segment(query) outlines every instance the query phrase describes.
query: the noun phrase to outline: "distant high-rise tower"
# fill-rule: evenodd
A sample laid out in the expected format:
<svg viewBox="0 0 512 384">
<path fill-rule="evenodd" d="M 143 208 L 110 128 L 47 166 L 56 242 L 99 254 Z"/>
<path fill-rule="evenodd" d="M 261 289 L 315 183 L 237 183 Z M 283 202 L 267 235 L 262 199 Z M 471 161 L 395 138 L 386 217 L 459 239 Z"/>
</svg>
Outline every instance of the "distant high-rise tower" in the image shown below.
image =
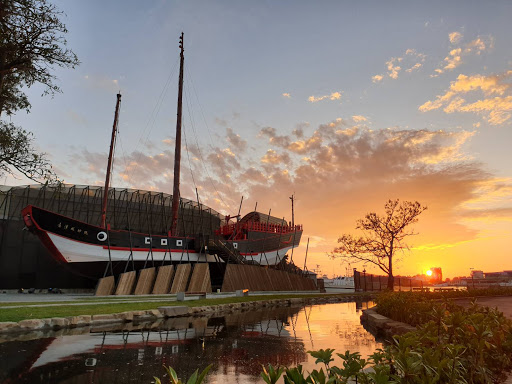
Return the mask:
<svg viewBox="0 0 512 384">
<path fill-rule="evenodd" d="M 440 267 L 433 267 L 429 269 L 432 273 L 432 275 L 430 277 L 431 282 L 436 283 L 441 282 L 443 281 L 442 276 L 442 268 Z"/>
</svg>

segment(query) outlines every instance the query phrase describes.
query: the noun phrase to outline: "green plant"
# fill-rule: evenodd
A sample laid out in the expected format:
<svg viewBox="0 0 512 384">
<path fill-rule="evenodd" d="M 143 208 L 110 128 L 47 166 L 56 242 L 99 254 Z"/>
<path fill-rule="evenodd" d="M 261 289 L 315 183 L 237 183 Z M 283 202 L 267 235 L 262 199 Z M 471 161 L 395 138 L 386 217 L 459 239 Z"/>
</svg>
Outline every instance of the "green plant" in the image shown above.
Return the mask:
<svg viewBox="0 0 512 384">
<path fill-rule="evenodd" d="M 281 376 L 284 370 L 284 368 L 283 367 L 279 367 L 275 368 L 270 364 L 268 364 L 268 371 L 262 364 L 263 372 L 260 373 L 260 375 L 267 384 L 273 384 L 277 383 L 277 382 Z"/>
<path fill-rule="evenodd" d="M 210 364 L 199 374 L 198 370 L 195 371 L 186 382 L 186 384 L 201 384 L 205 378 L 210 369 L 211 369 L 212 365 Z M 164 366 L 166 371 L 169 376 L 169 382 L 172 384 L 184 384 L 178 377 L 176 372 L 173 368 Z M 155 384 L 162 384 L 161 380 L 154 376 Z"/>
</svg>

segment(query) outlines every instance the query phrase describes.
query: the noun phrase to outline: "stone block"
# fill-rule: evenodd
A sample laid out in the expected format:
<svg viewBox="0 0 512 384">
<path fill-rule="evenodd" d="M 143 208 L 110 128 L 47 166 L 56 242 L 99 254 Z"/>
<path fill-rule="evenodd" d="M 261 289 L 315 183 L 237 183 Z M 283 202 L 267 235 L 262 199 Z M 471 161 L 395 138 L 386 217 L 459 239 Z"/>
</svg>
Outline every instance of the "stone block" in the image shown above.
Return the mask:
<svg viewBox="0 0 512 384">
<path fill-rule="evenodd" d="M 119 318 L 114 315 L 110 314 L 100 314 L 96 315 L 93 315 L 91 325 L 108 324 L 110 323 L 123 322 L 123 319 Z"/>
<path fill-rule="evenodd" d="M 184 301 L 185 299 L 185 292 L 178 292 L 176 297 L 177 301 Z"/>
<path fill-rule="evenodd" d="M 116 317 L 123 320 L 125 322 L 129 322 L 133 321 L 134 315 L 133 316 L 133 311 L 127 311 L 125 312 L 124 312 L 116 314 Z"/>
<path fill-rule="evenodd" d="M 46 325 L 45 321 L 38 319 L 26 319 L 28 320 L 23 320 L 18 322 L 18 326 L 23 329 L 39 329 L 44 328 L 45 324 Z"/>
<path fill-rule="evenodd" d="M 152 317 L 159 319 L 163 318 L 164 316 L 161 311 L 157 310 L 158 309 L 155 309 L 151 310 L 146 310 L 146 314 Z"/>
<path fill-rule="evenodd" d="M 389 318 L 386 317 L 376 313 L 370 313 L 367 315 L 368 321 L 369 321 L 377 327 L 381 327 L 385 324 L 390 321 Z"/>
<path fill-rule="evenodd" d="M 172 317 L 183 316 L 188 315 L 189 309 L 188 307 L 184 306 L 168 306 L 164 307 L 158 307 L 158 310 L 166 317 Z"/>
<path fill-rule="evenodd" d="M 0 322 L 0 332 L 9 331 L 9 330 L 13 330 L 18 327 L 18 323 L 14 322 Z"/>
<path fill-rule="evenodd" d="M 92 316 L 88 315 L 81 315 L 77 316 L 74 316 L 66 318 L 69 320 L 69 325 L 72 327 L 77 327 L 90 325 L 92 320 Z"/>
<path fill-rule="evenodd" d="M 49 324 L 52 328 L 57 329 L 68 327 L 70 323 L 69 319 L 65 318 L 51 318 Z"/>
</svg>

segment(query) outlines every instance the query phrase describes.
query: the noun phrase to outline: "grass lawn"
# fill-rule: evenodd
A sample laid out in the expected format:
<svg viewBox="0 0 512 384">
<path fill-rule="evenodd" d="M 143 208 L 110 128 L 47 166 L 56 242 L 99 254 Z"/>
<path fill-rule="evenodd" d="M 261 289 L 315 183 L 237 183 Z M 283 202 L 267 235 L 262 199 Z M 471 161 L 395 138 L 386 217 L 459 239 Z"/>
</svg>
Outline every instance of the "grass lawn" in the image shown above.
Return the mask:
<svg viewBox="0 0 512 384">
<path fill-rule="evenodd" d="M 47 304 L 63 304 L 58 306 L 44 307 L 31 307 L 9 308 L 9 306 L 2 306 L 0 313 L 0 322 L 6 322 L 10 321 L 15 322 L 26 319 L 39 319 L 55 317 L 66 317 L 80 315 L 111 314 L 129 311 L 156 309 L 161 306 L 187 306 L 191 307 L 243 302 L 306 297 L 310 298 L 315 297 L 325 297 L 368 296 L 367 293 L 349 293 L 333 295 L 317 294 L 300 295 L 302 294 L 278 295 L 267 295 L 240 297 L 229 297 L 194 300 L 180 302 L 172 301 L 116 303 L 114 299 L 109 305 L 91 303 L 80 305 L 66 305 L 70 303 L 51 302 Z M 9 303 L 13 305 L 28 305 L 28 303 Z M 33 304 L 45 305 L 40 302 Z M 146 297 L 138 297 L 143 300 Z"/>
</svg>

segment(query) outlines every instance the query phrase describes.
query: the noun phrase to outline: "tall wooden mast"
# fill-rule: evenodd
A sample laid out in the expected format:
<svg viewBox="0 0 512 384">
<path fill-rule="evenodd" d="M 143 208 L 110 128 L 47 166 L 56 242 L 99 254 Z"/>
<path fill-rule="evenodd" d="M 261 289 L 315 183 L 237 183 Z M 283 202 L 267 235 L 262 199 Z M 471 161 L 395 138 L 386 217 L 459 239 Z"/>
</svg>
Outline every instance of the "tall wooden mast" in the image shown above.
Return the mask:
<svg viewBox="0 0 512 384">
<path fill-rule="evenodd" d="M 117 94 L 117 99 L 113 126 L 110 147 L 108 161 L 104 190 L 104 194 L 103 198 L 101 220 L 101 225 L 104 229 L 106 226 L 106 215 L 107 209 L 108 193 L 110 182 L 111 172 L 112 168 L 113 154 L 118 126 L 119 109 L 121 100 L 121 93 Z"/>
<path fill-rule="evenodd" d="M 176 236 L 177 234 L 178 208 L 179 210 L 180 194 L 179 190 L 180 182 L 180 170 L 181 148 L 181 134 L 182 112 L 183 75 L 184 64 L 183 31 L 180 37 L 179 46 L 181 50 L 180 55 L 180 62 L 179 85 L 178 94 L 177 117 L 176 131 L 175 148 L 174 171 L 173 199 L 172 206 L 172 216 L 170 232 L 172 236 Z"/>
</svg>

